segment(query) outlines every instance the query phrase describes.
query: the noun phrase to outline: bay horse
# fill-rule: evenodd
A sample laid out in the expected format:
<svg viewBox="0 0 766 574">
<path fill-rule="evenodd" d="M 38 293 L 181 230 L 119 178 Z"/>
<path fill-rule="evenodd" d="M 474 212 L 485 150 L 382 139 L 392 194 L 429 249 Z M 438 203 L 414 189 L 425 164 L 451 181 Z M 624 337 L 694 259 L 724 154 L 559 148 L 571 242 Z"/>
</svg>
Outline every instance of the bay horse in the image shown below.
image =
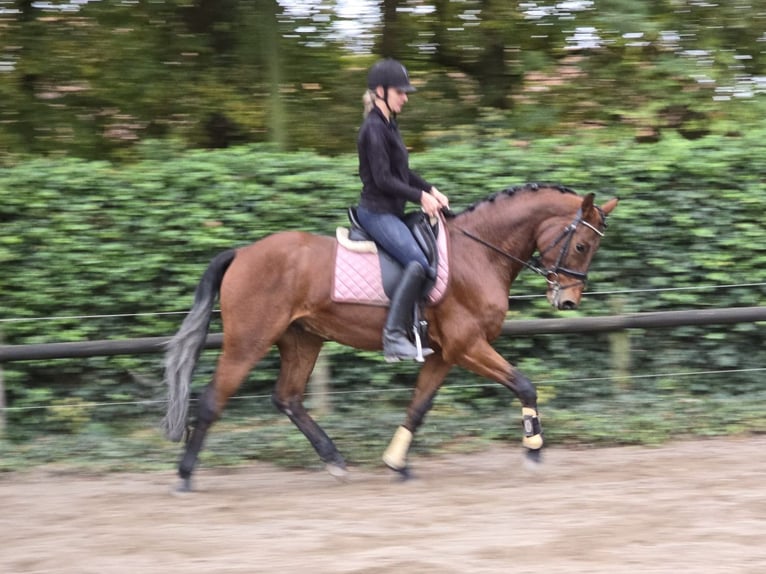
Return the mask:
<svg viewBox="0 0 766 574">
<path fill-rule="evenodd" d="M 215 301 L 219 295 L 223 332 L 223 344 L 214 376 L 200 396 L 196 424 L 187 439 L 179 465 L 180 491 L 190 490 L 192 474 L 208 430 L 247 375 L 274 344 L 282 358 L 279 375 L 271 400 L 305 435 L 330 473 L 341 478 L 346 472 L 346 464 L 335 444 L 303 406 L 305 389 L 323 343 L 329 340 L 364 350 L 381 350 L 386 307 L 334 302 L 331 296 L 336 238 L 297 231 L 282 231 L 240 248 L 223 251 L 213 258 L 196 288 L 193 305 L 180 328 L 168 343 L 165 359 L 168 404 L 164 425 L 168 439 L 180 441 L 186 429 L 191 377 L 205 341 Z M 425 310 L 432 353 L 422 365 L 403 424 L 397 429 L 382 458 L 388 467 L 408 477 L 407 452 L 449 370 L 456 365 L 509 388 L 521 402 L 524 452 L 531 462 L 539 462 L 543 442 L 535 388 L 531 381 L 490 346 L 499 334 L 507 312 L 509 288 L 522 269 L 529 268 L 546 278 L 548 301 L 557 309 L 575 309 L 580 302 L 589 267 L 603 235 L 607 217 L 619 202 L 616 197 L 597 207 L 593 192 L 582 196 L 567 187 L 545 184 L 526 184 L 495 193 L 458 214 L 448 212 L 441 220 L 448 237 L 450 276 L 442 299 Z"/>
</svg>

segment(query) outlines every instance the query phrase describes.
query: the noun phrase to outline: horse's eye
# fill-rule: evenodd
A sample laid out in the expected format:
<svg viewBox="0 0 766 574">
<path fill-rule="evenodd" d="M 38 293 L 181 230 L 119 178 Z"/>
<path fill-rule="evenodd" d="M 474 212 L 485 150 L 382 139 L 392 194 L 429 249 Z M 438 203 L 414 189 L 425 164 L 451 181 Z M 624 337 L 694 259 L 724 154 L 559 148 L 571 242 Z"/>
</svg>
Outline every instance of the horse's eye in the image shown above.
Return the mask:
<svg viewBox="0 0 766 574">
<path fill-rule="evenodd" d="M 584 244 L 580 243 L 577 243 L 575 247 L 575 249 L 578 253 L 582 253 L 585 252 L 586 248 Z"/>
</svg>

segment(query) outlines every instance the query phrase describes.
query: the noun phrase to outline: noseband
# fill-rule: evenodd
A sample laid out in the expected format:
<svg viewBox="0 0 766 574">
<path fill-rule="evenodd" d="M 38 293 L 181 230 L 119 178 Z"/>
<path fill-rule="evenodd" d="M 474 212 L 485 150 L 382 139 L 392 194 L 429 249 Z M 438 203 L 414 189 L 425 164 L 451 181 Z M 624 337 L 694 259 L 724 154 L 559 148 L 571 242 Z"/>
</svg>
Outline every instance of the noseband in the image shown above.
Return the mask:
<svg viewBox="0 0 766 574">
<path fill-rule="evenodd" d="M 598 236 L 603 237 L 605 233 L 583 219 L 582 209 L 580 208 L 571 223 L 566 226 L 551 244 L 527 262 L 522 260 L 462 228 L 458 228 L 463 234 L 511 260 L 520 264 L 545 278 L 551 289 L 557 294 L 564 289 L 570 288 L 580 283 L 584 284 L 587 279 L 587 273 L 576 271 L 562 265 L 567 256 L 573 236 L 579 225 L 583 225 L 595 232 Z M 560 243 L 561 247 L 555 263 L 552 267 L 546 268 L 542 266 L 542 257 Z M 574 278 L 576 282 L 562 286 L 559 280 L 559 275 L 564 275 Z M 601 217 L 602 226 L 606 229 L 606 218 L 602 210 L 596 207 Z"/>
<path fill-rule="evenodd" d="M 579 209 L 573 221 L 567 225 L 551 244 L 531 260 L 529 267 L 534 269 L 536 273 L 544 275 L 547 281 L 555 291 L 571 287 L 578 282 L 584 284 L 587 280 L 587 273 L 576 271 L 563 266 L 563 262 L 568 254 L 572 239 L 579 225 L 584 225 L 603 238 L 604 233 L 588 222 L 582 219 L 582 210 Z M 543 255 L 561 243 L 561 248 L 557 259 L 553 267 L 546 269 L 541 266 Z M 576 283 L 562 287 L 558 279 L 561 274 L 577 279 Z M 603 224 L 605 224 L 605 215 L 599 210 Z"/>
</svg>

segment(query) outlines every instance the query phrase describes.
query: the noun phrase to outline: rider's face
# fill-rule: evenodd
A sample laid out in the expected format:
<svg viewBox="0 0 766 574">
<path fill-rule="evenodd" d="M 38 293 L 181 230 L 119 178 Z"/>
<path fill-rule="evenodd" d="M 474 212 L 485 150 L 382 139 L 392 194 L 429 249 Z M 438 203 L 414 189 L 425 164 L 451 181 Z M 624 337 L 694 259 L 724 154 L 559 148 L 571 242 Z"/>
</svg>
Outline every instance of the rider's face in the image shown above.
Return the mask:
<svg viewBox="0 0 766 574">
<path fill-rule="evenodd" d="M 404 105 L 408 101 L 408 97 L 407 93 L 401 90 L 393 88 L 388 88 L 388 97 L 389 105 L 391 109 L 394 113 L 400 113 Z"/>
<path fill-rule="evenodd" d="M 404 105 L 408 100 L 408 96 L 405 91 L 390 87 L 386 89 L 388 94 L 387 103 L 392 113 L 396 114 L 400 113 Z M 385 88 L 379 86 L 376 91 L 379 98 L 383 98 Z"/>
</svg>

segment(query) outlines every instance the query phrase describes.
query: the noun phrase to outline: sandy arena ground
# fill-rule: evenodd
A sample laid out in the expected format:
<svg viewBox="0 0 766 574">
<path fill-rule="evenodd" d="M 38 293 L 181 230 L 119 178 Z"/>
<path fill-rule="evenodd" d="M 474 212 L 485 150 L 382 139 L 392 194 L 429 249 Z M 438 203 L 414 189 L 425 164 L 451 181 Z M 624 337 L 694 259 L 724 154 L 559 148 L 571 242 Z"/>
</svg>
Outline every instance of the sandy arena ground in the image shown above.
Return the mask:
<svg viewBox="0 0 766 574">
<path fill-rule="evenodd" d="M 173 473 L 73 475 L 43 469 L 0 476 L 0 572 L 68 574 L 291 573 L 333 574 L 574 573 L 766 573 L 766 436 L 680 442 L 656 448 L 635 447 L 588 450 L 548 449 L 542 471 L 533 474 L 521 468 L 519 448 L 499 446 L 483 453 L 411 460 L 417 479 L 398 483 L 387 469 L 353 470 L 349 483 L 341 484 L 324 472 L 284 470 L 260 463 L 237 469 L 200 469 L 194 494 L 181 497 L 169 494 Z"/>
</svg>

